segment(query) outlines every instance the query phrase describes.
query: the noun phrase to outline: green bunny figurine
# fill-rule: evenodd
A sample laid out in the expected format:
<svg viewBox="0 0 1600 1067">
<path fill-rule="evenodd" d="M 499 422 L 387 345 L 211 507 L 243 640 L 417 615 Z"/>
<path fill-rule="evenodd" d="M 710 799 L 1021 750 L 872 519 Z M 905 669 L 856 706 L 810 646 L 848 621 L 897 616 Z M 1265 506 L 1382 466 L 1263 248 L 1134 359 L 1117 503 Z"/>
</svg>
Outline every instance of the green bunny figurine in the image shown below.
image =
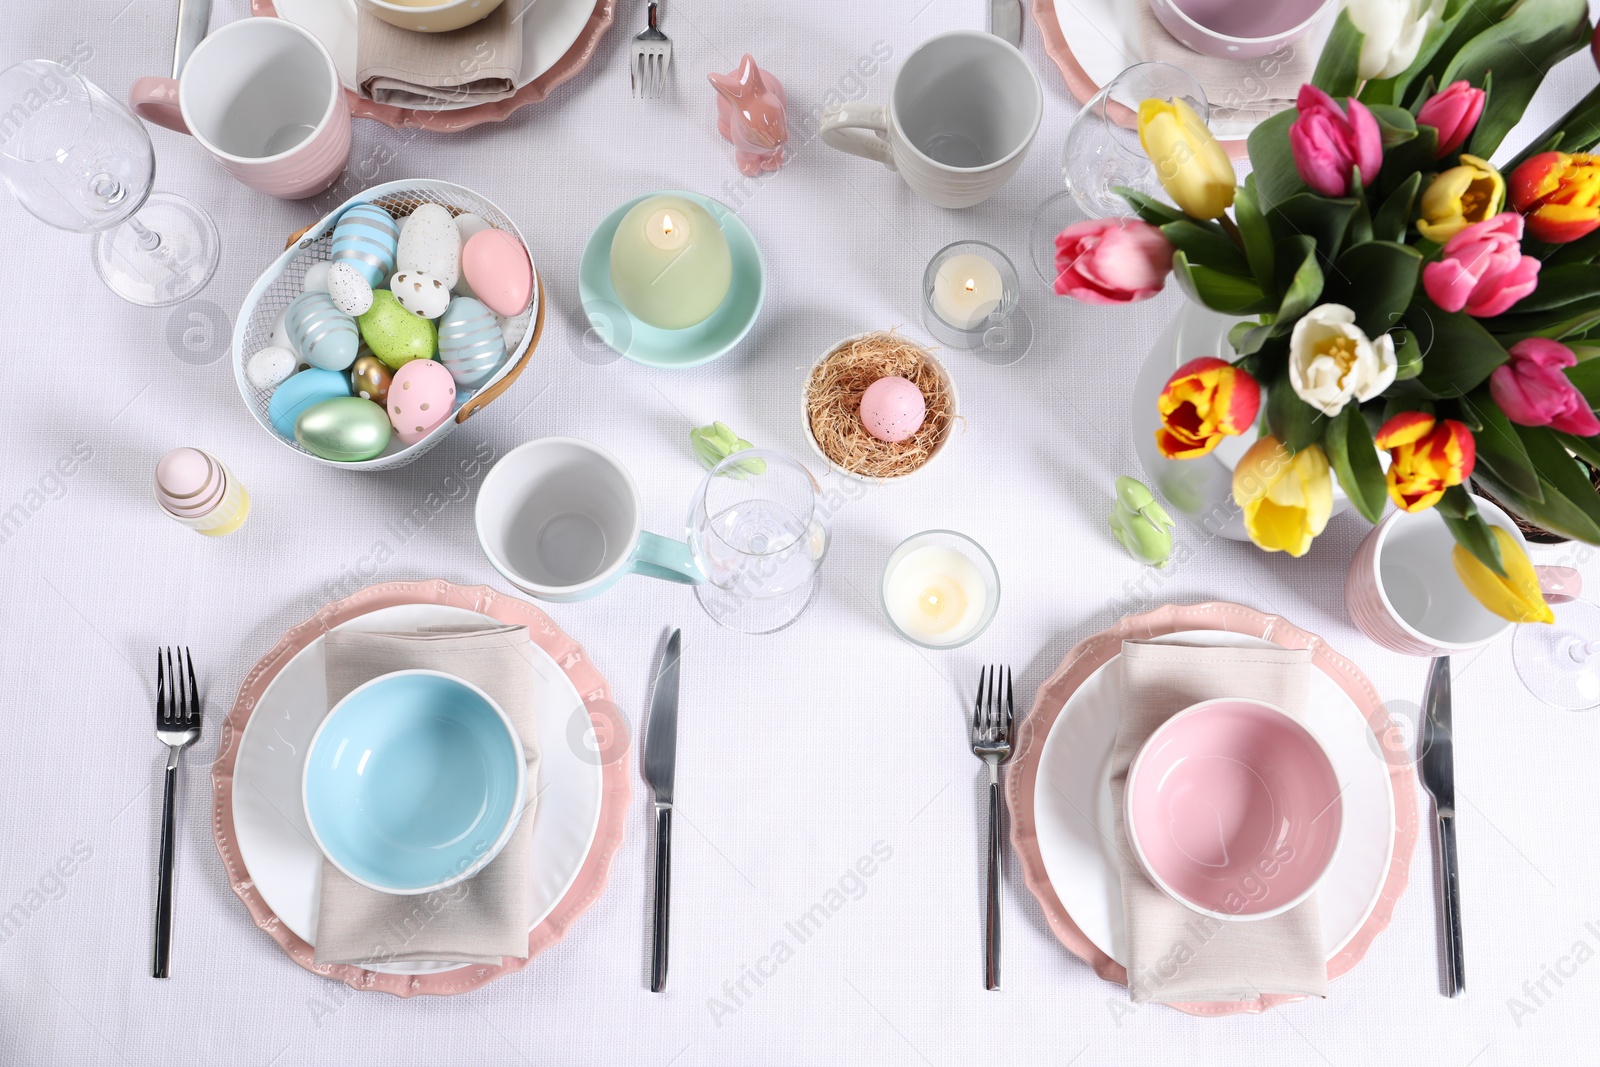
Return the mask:
<svg viewBox="0 0 1600 1067">
<path fill-rule="evenodd" d="M 1146 486 L 1131 477 L 1119 476 L 1116 481 L 1116 500 L 1110 515 L 1110 525 L 1115 538 L 1135 560 L 1161 568 L 1168 564 L 1173 548 L 1172 532 L 1175 523 Z"/>
</svg>

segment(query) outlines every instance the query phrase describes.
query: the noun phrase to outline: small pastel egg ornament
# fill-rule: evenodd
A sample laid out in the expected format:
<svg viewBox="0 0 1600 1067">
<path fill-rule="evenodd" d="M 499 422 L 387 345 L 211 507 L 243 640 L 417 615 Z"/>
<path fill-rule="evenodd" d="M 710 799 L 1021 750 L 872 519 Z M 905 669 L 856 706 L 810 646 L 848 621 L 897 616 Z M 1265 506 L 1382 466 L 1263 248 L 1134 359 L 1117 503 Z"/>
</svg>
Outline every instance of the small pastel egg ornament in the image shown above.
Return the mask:
<svg viewBox="0 0 1600 1067">
<path fill-rule="evenodd" d="M 371 354 L 358 357 L 350 369 L 350 382 L 353 395 L 380 405 L 384 405 L 394 375 L 383 362 Z"/>
<path fill-rule="evenodd" d="M 331 256 L 334 263 L 346 262 L 360 272 L 370 287 L 377 288 L 395 269 L 400 230 L 394 218 L 380 206 L 367 203 L 352 206 L 343 213 L 335 226 L 332 236 Z"/>
<path fill-rule="evenodd" d="M 398 370 L 410 361 L 431 358 L 437 350 L 437 332 L 434 323 L 418 316 L 405 309 L 389 290 L 375 290 L 373 305 L 357 319 L 361 335 L 375 356 L 392 370 Z"/>
<path fill-rule="evenodd" d="M 503 230 L 491 229 L 480 232 L 468 241 L 462 252 L 461 270 L 476 297 L 497 314 L 510 317 L 520 314 L 531 302 L 534 281 L 532 267 L 526 250 L 515 237 Z"/>
<path fill-rule="evenodd" d="M 286 326 L 295 351 L 311 366 L 328 370 L 343 370 L 355 361 L 361 338 L 354 320 L 334 304 L 333 297 L 326 291 L 317 290 L 299 295 L 286 310 Z"/>
<path fill-rule="evenodd" d="M 153 489 L 157 502 L 166 513 L 180 523 L 207 536 L 220 537 L 237 530 L 249 516 L 250 497 L 224 464 L 214 456 L 196 448 L 180 447 L 170 451 L 159 460 L 155 472 Z"/>
<path fill-rule="evenodd" d="M 340 262 L 332 266 L 328 275 L 325 288 L 336 306 L 347 315 L 358 316 L 370 308 L 373 298 L 373 288 L 368 283 L 364 275 L 348 262 Z"/>
<path fill-rule="evenodd" d="M 275 346 L 268 346 L 256 352 L 246 361 L 245 376 L 253 387 L 264 392 L 268 392 L 284 382 L 295 372 L 298 358 L 293 351 Z"/>
<path fill-rule="evenodd" d="M 269 402 L 268 410 L 269 420 L 280 435 L 287 439 L 294 439 L 296 422 L 303 411 L 324 400 L 350 396 L 350 382 L 345 374 L 335 371 L 312 368 L 293 375 L 275 390 Z"/>
<path fill-rule="evenodd" d="M 450 304 L 438 324 L 439 361 L 460 388 L 473 389 L 487 379 L 501 366 L 506 354 L 506 344 L 500 326 L 493 313 L 480 301 L 471 297 L 457 296 Z"/>
<path fill-rule="evenodd" d="M 424 271 L 439 279 L 447 289 L 453 287 L 460 277 L 461 236 L 453 217 L 447 209 L 437 204 L 428 203 L 420 206 L 404 219 L 401 229 L 395 266 L 402 271 Z"/>
<path fill-rule="evenodd" d="M 860 404 L 860 419 L 871 436 L 879 440 L 892 443 L 901 442 L 913 436 L 922 425 L 926 416 L 926 399 L 914 383 L 901 376 L 888 376 L 874 382 L 864 391 Z"/>
<path fill-rule="evenodd" d="M 415 360 L 404 365 L 396 373 L 389 389 L 386 407 L 389 419 L 402 443 L 407 446 L 414 445 L 453 415 L 456 386 L 449 373 L 441 364 L 433 360 Z"/>
<path fill-rule="evenodd" d="M 407 310 L 425 319 L 437 319 L 444 313 L 450 302 L 451 290 L 439 279 L 424 271 L 402 271 L 397 272 L 390 280 L 390 289 L 399 303 Z"/>
<path fill-rule="evenodd" d="M 310 265 L 307 269 L 303 278 L 302 291 L 310 291 L 318 289 L 328 290 L 328 280 L 332 266 L 331 261 L 320 261 Z"/>
<path fill-rule="evenodd" d="M 339 397 L 321 401 L 308 407 L 299 415 L 294 428 L 295 439 L 308 451 L 321 458 L 338 462 L 358 462 L 374 458 L 383 453 L 392 435 L 392 428 L 383 408 L 370 401 L 355 397 Z"/>
</svg>

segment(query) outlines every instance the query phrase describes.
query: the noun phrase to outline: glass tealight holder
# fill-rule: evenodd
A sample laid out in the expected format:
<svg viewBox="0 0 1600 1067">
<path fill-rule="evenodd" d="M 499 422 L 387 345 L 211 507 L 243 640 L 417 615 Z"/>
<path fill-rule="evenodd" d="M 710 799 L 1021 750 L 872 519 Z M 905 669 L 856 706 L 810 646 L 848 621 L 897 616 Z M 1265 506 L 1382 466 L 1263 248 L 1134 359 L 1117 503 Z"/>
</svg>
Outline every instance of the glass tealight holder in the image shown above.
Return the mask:
<svg viewBox="0 0 1600 1067">
<path fill-rule="evenodd" d="M 1020 360 L 1032 346 L 1033 330 L 1031 319 L 1019 306 L 1020 286 L 1013 262 L 996 247 L 981 241 L 961 241 L 944 246 L 930 261 L 923 276 L 923 323 L 928 332 L 945 347 L 972 351 L 981 361 L 997 365 L 1011 365 Z"/>
<path fill-rule="evenodd" d="M 953 649 L 973 641 L 987 629 L 998 609 L 1001 591 L 998 571 L 990 555 L 972 538 L 951 530 L 929 530 L 909 537 L 893 550 L 886 564 L 880 586 L 881 605 L 893 629 L 909 642 L 928 649 Z"/>
</svg>

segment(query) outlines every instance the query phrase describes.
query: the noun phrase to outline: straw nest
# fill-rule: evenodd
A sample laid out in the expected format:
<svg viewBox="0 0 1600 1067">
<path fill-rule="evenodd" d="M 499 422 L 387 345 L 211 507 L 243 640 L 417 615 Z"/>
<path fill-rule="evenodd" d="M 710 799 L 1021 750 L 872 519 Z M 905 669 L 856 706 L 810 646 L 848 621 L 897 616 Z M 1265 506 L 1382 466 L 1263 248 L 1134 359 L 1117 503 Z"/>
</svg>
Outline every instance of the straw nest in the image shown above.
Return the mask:
<svg viewBox="0 0 1600 1067">
<path fill-rule="evenodd" d="M 879 331 L 843 342 L 816 363 L 807 382 L 805 396 L 809 428 L 819 448 L 831 462 L 852 473 L 866 478 L 891 479 L 911 474 L 926 464 L 944 442 L 956 417 L 955 398 L 946 375 L 926 349 L 889 331 Z M 859 408 L 864 391 L 876 380 L 891 376 L 905 377 L 917 386 L 926 400 L 926 417 L 915 435 L 901 442 L 883 442 L 871 436 L 860 419 Z"/>
</svg>

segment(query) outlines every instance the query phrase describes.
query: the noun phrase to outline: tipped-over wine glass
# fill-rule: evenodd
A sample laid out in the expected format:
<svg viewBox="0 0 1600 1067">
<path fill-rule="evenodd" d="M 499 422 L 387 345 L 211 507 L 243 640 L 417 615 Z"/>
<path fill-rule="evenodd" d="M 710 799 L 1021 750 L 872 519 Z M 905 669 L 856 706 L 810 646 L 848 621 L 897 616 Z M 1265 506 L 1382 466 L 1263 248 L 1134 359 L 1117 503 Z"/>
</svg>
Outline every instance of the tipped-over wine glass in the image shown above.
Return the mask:
<svg viewBox="0 0 1600 1067">
<path fill-rule="evenodd" d="M 1600 707 L 1600 607 L 1583 600 L 1573 600 L 1554 607 L 1555 621 L 1552 625 L 1523 624 L 1515 627 L 1512 646 L 1513 664 L 1526 688 L 1539 700 L 1554 707 L 1569 710 L 1585 710 Z"/>
<path fill-rule="evenodd" d="M 51 226 L 78 233 L 93 233 L 94 264 L 105 284 L 121 298 L 138 305 L 156 307 L 174 304 L 193 296 L 209 282 L 219 258 L 219 235 L 211 219 L 190 201 L 170 193 L 152 193 L 155 153 L 140 119 L 96 85 L 61 64 L 45 60 L 25 60 L 0 71 L 0 175 L 16 200 L 30 213 Z"/>
</svg>

